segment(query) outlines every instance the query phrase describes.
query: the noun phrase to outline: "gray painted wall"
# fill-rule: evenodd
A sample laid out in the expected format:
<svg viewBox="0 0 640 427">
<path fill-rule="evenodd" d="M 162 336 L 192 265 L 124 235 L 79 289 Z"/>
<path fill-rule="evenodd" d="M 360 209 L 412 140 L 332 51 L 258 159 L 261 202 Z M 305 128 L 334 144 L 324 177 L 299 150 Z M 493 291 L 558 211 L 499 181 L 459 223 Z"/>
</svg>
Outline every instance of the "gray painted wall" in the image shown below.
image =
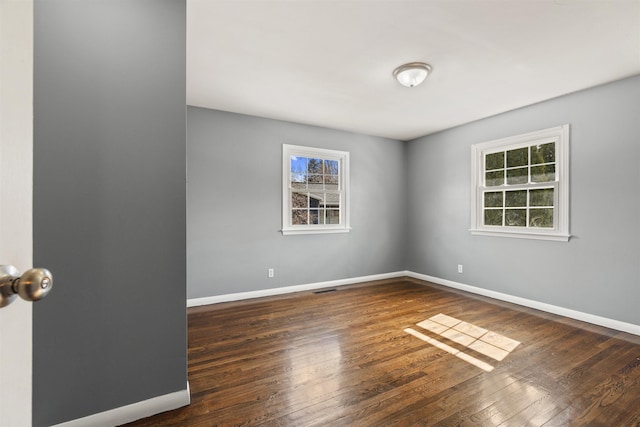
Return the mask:
<svg viewBox="0 0 640 427">
<path fill-rule="evenodd" d="M 34 304 L 33 419 L 34 426 L 50 425 L 186 389 L 186 300 L 185 146 L 186 142 L 185 93 L 185 1 L 137 0 L 35 0 L 34 264 L 52 269 L 55 287 L 47 299 Z"/>
<path fill-rule="evenodd" d="M 404 144 L 397 141 L 316 127 L 192 107 L 188 107 L 188 177 L 187 220 L 188 298 L 195 298 L 266 289 L 404 270 L 405 213 L 406 195 L 404 188 Z M 283 236 L 279 231 L 281 227 L 281 171 L 283 143 L 350 151 L 351 157 L 351 232 L 343 234 Z M 267 279 L 267 268 L 275 268 L 275 278 Z"/>
<path fill-rule="evenodd" d="M 635 324 L 640 324 L 640 220 L 640 168 L 637 163 L 640 157 L 640 75 L 517 110 L 418 139 L 407 144 L 409 238 L 406 248 L 408 270 Z M 473 236 L 469 233 L 470 221 L 470 145 L 477 143 L 565 124 L 571 124 L 571 196 L 570 229 L 574 237 L 567 243 L 493 237 Z M 457 264 L 464 264 L 464 274 L 457 274 Z"/>
</svg>

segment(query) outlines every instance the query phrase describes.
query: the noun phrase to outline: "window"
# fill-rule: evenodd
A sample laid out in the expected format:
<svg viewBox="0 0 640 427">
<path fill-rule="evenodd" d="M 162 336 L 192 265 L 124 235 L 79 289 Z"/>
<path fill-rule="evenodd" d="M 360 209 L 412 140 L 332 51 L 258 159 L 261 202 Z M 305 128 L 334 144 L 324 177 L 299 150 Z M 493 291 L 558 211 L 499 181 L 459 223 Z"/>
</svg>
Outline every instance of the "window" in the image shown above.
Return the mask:
<svg viewBox="0 0 640 427">
<path fill-rule="evenodd" d="M 557 127 L 521 135 L 478 144 L 472 146 L 472 195 L 471 228 L 472 234 L 568 241 L 570 237 L 569 232 L 569 178 L 568 174 L 569 150 L 569 125 Z"/>
<path fill-rule="evenodd" d="M 348 195 L 349 187 L 349 152 L 283 144 L 283 209 L 282 230 L 283 234 L 301 234 L 346 232 L 350 231 L 349 224 Z"/>
</svg>

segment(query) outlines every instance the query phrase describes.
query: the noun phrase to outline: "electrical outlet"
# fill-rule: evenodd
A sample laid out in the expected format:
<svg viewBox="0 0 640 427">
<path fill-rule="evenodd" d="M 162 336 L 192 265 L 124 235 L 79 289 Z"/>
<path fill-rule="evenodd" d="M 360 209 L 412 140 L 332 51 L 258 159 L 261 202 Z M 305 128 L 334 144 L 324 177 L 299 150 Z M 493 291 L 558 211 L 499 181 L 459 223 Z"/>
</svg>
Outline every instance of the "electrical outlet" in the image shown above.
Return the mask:
<svg viewBox="0 0 640 427">
<path fill-rule="evenodd" d="M 273 268 L 269 268 L 268 271 L 268 278 L 273 278 L 274 276 L 274 270 Z"/>
<path fill-rule="evenodd" d="M 462 275 L 463 271 L 463 266 L 462 264 L 458 264 L 458 273 L 461 273 Z"/>
</svg>

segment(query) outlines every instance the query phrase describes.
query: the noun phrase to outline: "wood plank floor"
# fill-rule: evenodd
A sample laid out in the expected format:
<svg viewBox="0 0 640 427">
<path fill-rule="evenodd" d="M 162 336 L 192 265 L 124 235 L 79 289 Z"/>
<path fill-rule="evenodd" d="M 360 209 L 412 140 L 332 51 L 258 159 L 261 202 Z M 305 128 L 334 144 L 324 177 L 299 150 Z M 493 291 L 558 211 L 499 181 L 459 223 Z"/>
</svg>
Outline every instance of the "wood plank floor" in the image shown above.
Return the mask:
<svg viewBox="0 0 640 427">
<path fill-rule="evenodd" d="M 338 288 L 333 292 L 316 293 L 312 292 L 193 308 L 189 309 L 189 380 L 193 399 L 190 406 L 138 421 L 128 426 L 501 426 L 640 426 L 640 337 L 411 279 L 396 279 Z"/>
</svg>

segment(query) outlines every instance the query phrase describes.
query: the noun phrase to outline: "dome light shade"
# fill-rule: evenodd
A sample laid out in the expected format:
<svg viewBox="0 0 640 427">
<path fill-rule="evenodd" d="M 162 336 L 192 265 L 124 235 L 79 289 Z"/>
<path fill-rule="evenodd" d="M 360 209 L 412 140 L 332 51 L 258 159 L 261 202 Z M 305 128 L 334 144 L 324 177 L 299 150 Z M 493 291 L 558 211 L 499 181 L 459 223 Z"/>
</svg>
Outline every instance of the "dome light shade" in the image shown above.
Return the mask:
<svg viewBox="0 0 640 427">
<path fill-rule="evenodd" d="M 422 83 L 433 68 L 425 63 L 415 62 L 402 65 L 395 69 L 393 73 L 394 77 L 398 80 L 399 83 L 406 87 L 413 87 Z"/>
</svg>

